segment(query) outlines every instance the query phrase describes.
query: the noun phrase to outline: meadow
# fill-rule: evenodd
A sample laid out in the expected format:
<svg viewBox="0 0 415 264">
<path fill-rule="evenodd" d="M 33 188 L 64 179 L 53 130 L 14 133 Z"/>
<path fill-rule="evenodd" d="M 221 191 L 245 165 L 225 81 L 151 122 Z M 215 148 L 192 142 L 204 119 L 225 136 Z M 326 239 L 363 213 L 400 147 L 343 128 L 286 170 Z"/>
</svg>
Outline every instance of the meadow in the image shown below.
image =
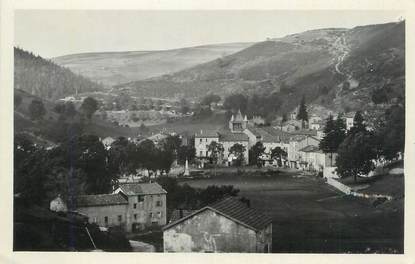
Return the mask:
<svg viewBox="0 0 415 264">
<path fill-rule="evenodd" d="M 403 253 L 403 247 L 404 218 L 403 209 L 403 200 L 388 202 L 393 204 L 383 205 L 375 207 L 373 201 L 346 196 L 325 183 L 321 178 L 300 176 L 294 173 L 282 173 L 267 176 L 262 173 L 250 173 L 227 175 L 223 174 L 207 179 L 197 179 L 182 181 L 193 187 L 206 187 L 210 185 L 232 185 L 240 190 L 239 195 L 250 199 L 251 206 L 273 217 L 273 252 L 278 253 L 290 252 L 303 253 L 380 253 Z"/>
</svg>

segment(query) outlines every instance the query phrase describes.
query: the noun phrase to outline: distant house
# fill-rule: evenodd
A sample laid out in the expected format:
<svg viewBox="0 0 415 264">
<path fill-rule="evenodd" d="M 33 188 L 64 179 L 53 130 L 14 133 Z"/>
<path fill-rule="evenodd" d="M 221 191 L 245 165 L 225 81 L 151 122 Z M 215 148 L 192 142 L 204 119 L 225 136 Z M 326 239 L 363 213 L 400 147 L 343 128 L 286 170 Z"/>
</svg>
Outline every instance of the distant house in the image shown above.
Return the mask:
<svg viewBox="0 0 415 264">
<path fill-rule="evenodd" d="M 82 195 L 76 197 L 76 210 L 80 213 L 88 216 L 90 223 L 95 223 L 100 226 L 105 227 L 110 227 L 119 226 L 125 228 L 126 222 L 126 218 L 128 207 L 128 202 L 126 198 L 119 194 L 99 194 L 97 195 Z"/>
<path fill-rule="evenodd" d="M 265 119 L 260 116 L 253 116 L 251 120 L 249 120 L 249 124 L 253 126 L 260 126 L 265 124 Z"/>
<path fill-rule="evenodd" d="M 271 252 L 272 246 L 272 218 L 253 209 L 235 197 L 229 197 L 189 214 L 177 220 L 170 223 L 163 228 L 164 252 L 248 252 L 267 253 Z"/>
<path fill-rule="evenodd" d="M 248 153 L 249 149 L 249 139 L 245 132 L 247 127 L 248 121 L 247 116 L 243 117 L 239 110 L 236 116 L 232 115 L 232 116 L 229 122 L 229 130 L 216 131 L 206 130 L 202 130 L 198 133 L 195 134 L 195 147 L 196 151 L 195 155 L 197 159 L 200 163 L 202 167 L 209 160 L 210 154 L 208 150 L 208 146 L 214 141 L 222 144 L 224 148 L 223 159 L 222 161 L 227 163 L 228 165 L 232 164 L 234 159 L 235 159 L 234 155 L 230 153 L 229 149 L 235 144 L 239 144 L 245 147 L 245 150 L 243 154 L 243 163 L 248 165 L 249 161 L 249 157 Z"/>
<path fill-rule="evenodd" d="M 155 134 L 147 138 L 149 140 L 153 141 L 153 142 L 156 146 L 160 144 L 162 141 L 168 137 L 168 135 L 163 133 L 159 133 Z"/>
<path fill-rule="evenodd" d="M 103 145 L 107 148 L 109 148 L 111 145 L 115 140 L 115 139 L 109 136 L 110 137 L 107 137 L 103 139 L 102 140 Z"/>
<path fill-rule="evenodd" d="M 66 203 L 63 200 L 60 196 L 60 195 L 54 199 L 50 202 L 50 210 L 56 212 L 67 212 L 68 210 Z"/>
<path fill-rule="evenodd" d="M 354 123 L 354 120 L 355 112 L 352 112 L 345 114 L 344 117 L 346 125 L 346 129 L 349 130 L 353 127 Z"/>
<path fill-rule="evenodd" d="M 166 196 L 167 192 L 157 183 L 121 183 L 119 187 L 114 192 L 114 194 L 118 194 L 124 196 L 128 203 L 126 217 L 126 228 L 127 232 L 133 232 L 144 229 L 144 228 L 155 225 L 162 226 L 166 224 Z"/>
</svg>

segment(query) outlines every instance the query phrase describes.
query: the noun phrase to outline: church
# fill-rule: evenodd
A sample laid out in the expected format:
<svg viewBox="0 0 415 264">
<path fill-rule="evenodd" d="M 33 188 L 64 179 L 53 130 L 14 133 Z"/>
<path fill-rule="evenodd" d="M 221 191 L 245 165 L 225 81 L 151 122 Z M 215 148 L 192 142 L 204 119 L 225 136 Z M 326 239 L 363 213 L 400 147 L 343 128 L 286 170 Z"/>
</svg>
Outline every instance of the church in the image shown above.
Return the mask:
<svg viewBox="0 0 415 264">
<path fill-rule="evenodd" d="M 259 141 L 261 141 L 266 148 L 266 152 L 270 152 L 272 148 L 278 146 L 286 150 L 289 144 L 284 132 L 268 127 L 257 127 L 250 125 L 247 116 L 243 116 L 240 109 L 235 116 L 234 114 L 229 121 L 228 129 L 224 129 L 219 131 L 203 130 L 195 134 L 195 140 L 196 158 L 202 168 L 208 162 L 211 154 L 208 149 L 208 146 L 214 141 L 222 144 L 224 151 L 222 157 L 219 158 L 219 164 L 224 164 L 230 166 L 234 163 L 237 157 L 229 151 L 235 144 L 241 144 L 244 148 L 242 165 L 246 165 L 249 164 L 249 149 Z"/>
</svg>

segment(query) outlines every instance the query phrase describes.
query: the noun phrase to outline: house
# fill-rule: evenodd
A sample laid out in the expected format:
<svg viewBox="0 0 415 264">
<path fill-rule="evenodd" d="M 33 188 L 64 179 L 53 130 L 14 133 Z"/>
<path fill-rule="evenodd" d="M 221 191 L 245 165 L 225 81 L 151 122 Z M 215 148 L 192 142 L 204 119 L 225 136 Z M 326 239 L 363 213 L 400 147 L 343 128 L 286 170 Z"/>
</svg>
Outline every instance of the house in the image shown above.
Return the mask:
<svg viewBox="0 0 415 264">
<path fill-rule="evenodd" d="M 244 118 L 239 110 L 236 116 L 232 115 L 232 116 L 229 122 L 229 130 L 216 131 L 202 130 L 198 133 L 195 134 L 195 141 L 196 157 L 199 162 L 201 167 L 208 162 L 210 155 L 208 150 L 208 146 L 214 141 L 222 144 L 223 148 L 224 148 L 223 157 L 219 162 L 226 162 L 229 166 L 237 158 L 229 152 L 230 148 L 236 144 L 239 144 L 245 147 L 245 150 L 243 154 L 243 164 L 249 164 L 249 158 L 248 154 L 249 146 L 248 136 L 244 133 L 247 127 L 248 121 L 246 115 Z"/>
<path fill-rule="evenodd" d="M 115 141 L 115 139 L 109 136 L 107 137 L 103 139 L 102 138 L 102 143 L 107 149 L 110 148 L 111 144 Z"/>
<path fill-rule="evenodd" d="M 114 194 L 118 194 L 123 196 L 127 202 L 126 221 L 126 228 L 127 232 L 135 232 L 154 225 L 162 226 L 166 224 L 166 196 L 167 192 L 157 183 L 147 183 L 127 182 L 125 183 L 121 183 L 118 188 L 114 192 Z"/>
<path fill-rule="evenodd" d="M 251 120 L 249 120 L 249 124 L 253 126 L 261 126 L 265 124 L 265 119 L 264 119 L 260 116 L 253 116 Z"/>
<path fill-rule="evenodd" d="M 158 133 L 156 134 L 155 134 L 147 138 L 149 140 L 153 141 L 153 143 L 157 146 L 165 139 L 169 136 L 168 135 L 164 133 Z"/>
<path fill-rule="evenodd" d="M 118 194 L 99 194 L 97 195 L 82 195 L 76 197 L 76 208 L 77 212 L 87 216 L 90 223 L 95 223 L 100 226 L 105 227 L 110 227 L 119 226 L 125 229 L 126 225 L 126 218 L 128 207 L 128 201 L 122 195 Z"/>
<path fill-rule="evenodd" d="M 344 117 L 346 125 L 346 129 L 349 130 L 353 127 L 354 123 L 354 120 L 355 112 L 352 112 L 345 114 Z"/>
<path fill-rule="evenodd" d="M 281 129 L 286 132 L 293 132 L 297 130 L 303 129 L 303 121 L 294 119 L 286 121 L 282 126 Z"/>
<path fill-rule="evenodd" d="M 163 228 L 163 240 L 165 252 L 236 252 L 240 253 L 245 252 L 270 253 L 272 248 L 272 218 L 263 214 L 252 208 L 235 197 L 228 197 L 211 205 L 206 206 L 175 221 L 170 223 Z"/>
<path fill-rule="evenodd" d="M 50 202 L 50 210 L 56 212 L 67 212 L 68 210 L 66 203 L 63 200 L 59 194 L 58 197 L 57 197 Z"/>
</svg>

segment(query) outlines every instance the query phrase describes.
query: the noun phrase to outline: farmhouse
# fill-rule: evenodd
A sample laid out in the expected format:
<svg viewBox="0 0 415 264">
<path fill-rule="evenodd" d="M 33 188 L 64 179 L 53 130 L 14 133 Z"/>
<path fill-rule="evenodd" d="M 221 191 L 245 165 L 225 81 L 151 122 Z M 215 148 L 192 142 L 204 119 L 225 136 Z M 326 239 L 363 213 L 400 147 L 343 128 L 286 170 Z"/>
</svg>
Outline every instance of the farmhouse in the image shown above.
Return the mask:
<svg viewBox="0 0 415 264">
<path fill-rule="evenodd" d="M 189 214 L 169 224 L 163 228 L 164 252 L 236 252 L 240 253 L 245 252 L 270 253 L 272 246 L 272 218 L 253 209 L 235 197 L 227 197 L 227 198 Z"/>
<path fill-rule="evenodd" d="M 157 183 L 141 183 L 131 182 L 129 183 L 121 183 L 119 187 L 114 192 L 114 194 L 122 195 L 128 204 L 126 214 L 126 228 L 127 232 L 142 230 L 147 227 L 156 225 L 161 226 L 166 224 L 166 196 L 167 192 Z"/>
<path fill-rule="evenodd" d="M 100 226 L 105 227 L 110 227 L 119 226 L 125 228 L 126 222 L 126 218 L 128 207 L 128 202 L 122 195 L 118 194 L 100 194 L 96 195 L 82 195 L 76 197 L 76 211 L 87 216 L 90 223 L 95 223 Z"/>
</svg>

